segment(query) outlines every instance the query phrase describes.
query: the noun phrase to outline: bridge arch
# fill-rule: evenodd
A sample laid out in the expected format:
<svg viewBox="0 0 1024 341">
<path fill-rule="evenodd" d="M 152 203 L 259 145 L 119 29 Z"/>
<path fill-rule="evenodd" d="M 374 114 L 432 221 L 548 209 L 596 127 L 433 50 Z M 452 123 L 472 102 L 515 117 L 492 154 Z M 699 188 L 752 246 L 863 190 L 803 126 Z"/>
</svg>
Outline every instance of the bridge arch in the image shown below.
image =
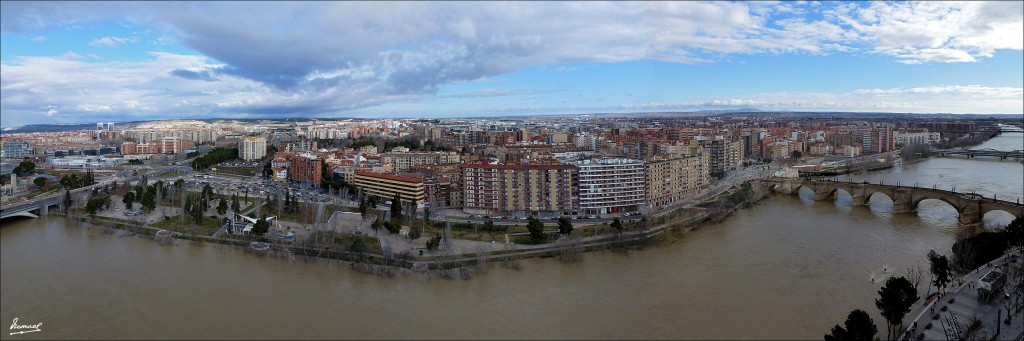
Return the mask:
<svg viewBox="0 0 1024 341">
<path fill-rule="evenodd" d="M 950 206 L 954 209 L 959 213 L 962 212 L 962 208 L 956 203 L 950 201 L 948 198 L 940 196 L 932 197 L 928 196 L 924 196 L 914 200 L 911 207 L 915 209 L 918 207 L 919 203 L 925 200 L 935 200 L 944 202 Z"/>
<path fill-rule="evenodd" d="M 895 204 L 895 198 L 893 198 L 893 196 L 889 194 L 879 190 L 875 190 L 870 192 L 865 195 L 865 201 L 866 203 L 870 203 L 871 198 L 876 195 L 881 195 L 891 202 Z"/>
<path fill-rule="evenodd" d="M 802 198 L 803 198 L 807 195 L 801 195 L 801 191 L 805 189 L 808 190 L 802 193 L 809 193 L 810 197 L 812 200 L 816 199 L 815 196 L 815 191 L 813 187 L 809 184 L 800 183 L 800 184 L 796 186 L 793 190 L 793 193 Z"/>
<path fill-rule="evenodd" d="M 998 209 L 992 209 L 982 213 L 982 222 L 985 227 L 997 227 L 1001 228 L 1008 224 L 1017 217 L 1012 213 L 1004 210 Z"/>
<path fill-rule="evenodd" d="M 840 191 L 841 191 L 847 195 L 845 196 L 853 197 L 853 193 L 852 193 L 847 189 L 842 187 L 838 187 L 829 192 L 828 197 L 831 199 L 838 199 L 840 196 Z"/>
</svg>

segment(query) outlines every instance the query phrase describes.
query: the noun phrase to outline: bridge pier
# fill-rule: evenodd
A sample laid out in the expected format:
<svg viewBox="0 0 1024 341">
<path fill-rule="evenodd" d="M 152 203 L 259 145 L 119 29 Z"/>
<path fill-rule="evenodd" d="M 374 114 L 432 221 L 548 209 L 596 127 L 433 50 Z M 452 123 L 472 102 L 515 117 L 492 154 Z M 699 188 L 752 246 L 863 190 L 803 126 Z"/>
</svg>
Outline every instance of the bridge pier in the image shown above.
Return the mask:
<svg viewBox="0 0 1024 341">
<path fill-rule="evenodd" d="M 898 188 L 893 191 L 893 213 L 905 213 L 912 212 L 916 210 L 916 208 L 912 200 L 913 190 L 905 188 Z"/>
<path fill-rule="evenodd" d="M 973 202 L 962 204 L 962 207 L 959 211 L 959 222 L 964 225 L 971 225 L 980 224 L 982 221 L 982 213 L 980 207 L 980 202 L 974 199 Z"/>
<path fill-rule="evenodd" d="M 40 210 L 40 216 L 44 216 L 49 214 L 48 213 L 49 205 L 45 204 L 42 204 L 39 210 Z"/>
<path fill-rule="evenodd" d="M 830 194 L 832 192 L 827 189 L 820 189 L 816 188 L 814 191 L 814 200 L 817 201 L 827 200 L 832 199 Z"/>
<path fill-rule="evenodd" d="M 851 196 L 853 206 L 863 206 L 868 204 L 868 197 L 866 194 L 866 185 L 862 184 L 853 184 L 854 188 L 845 188 Z"/>
<path fill-rule="evenodd" d="M 867 199 L 867 197 L 863 195 L 853 195 L 852 197 L 851 195 L 852 201 L 852 205 L 855 206 L 863 206 L 868 204 Z"/>
<path fill-rule="evenodd" d="M 794 192 L 794 186 L 789 182 L 783 182 L 779 184 L 773 186 L 773 191 L 780 194 L 793 194 Z"/>
</svg>

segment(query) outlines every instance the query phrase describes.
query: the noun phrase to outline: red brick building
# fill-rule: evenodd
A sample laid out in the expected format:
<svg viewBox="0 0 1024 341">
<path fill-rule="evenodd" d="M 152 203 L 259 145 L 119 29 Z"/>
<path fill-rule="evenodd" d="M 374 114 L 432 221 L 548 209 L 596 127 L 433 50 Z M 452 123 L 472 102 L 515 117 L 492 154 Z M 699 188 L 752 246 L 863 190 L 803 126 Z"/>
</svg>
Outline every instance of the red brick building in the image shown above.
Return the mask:
<svg viewBox="0 0 1024 341">
<path fill-rule="evenodd" d="M 289 159 L 290 168 L 288 171 L 288 180 L 301 183 L 309 183 L 314 187 L 318 187 L 322 180 L 322 160 L 314 154 L 309 153 L 293 154 Z"/>
</svg>

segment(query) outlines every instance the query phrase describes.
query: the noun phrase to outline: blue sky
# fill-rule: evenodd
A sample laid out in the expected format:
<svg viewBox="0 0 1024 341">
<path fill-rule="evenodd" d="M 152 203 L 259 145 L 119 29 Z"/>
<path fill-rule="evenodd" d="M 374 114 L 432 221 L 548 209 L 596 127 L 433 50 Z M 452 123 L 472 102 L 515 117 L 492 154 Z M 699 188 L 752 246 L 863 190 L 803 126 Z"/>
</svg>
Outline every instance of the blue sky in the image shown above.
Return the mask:
<svg viewBox="0 0 1024 341">
<path fill-rule="evenodd" d="M 285 3 L 273 2 L 4 2 L 0 2 L 0 125 L 220 117 L 430 117 L 758 108 L 766 110 L 979 113 L 1023 113 L 1024 107 L 1024 2 L 578 2 L 412 2 Z"/>
</svg>

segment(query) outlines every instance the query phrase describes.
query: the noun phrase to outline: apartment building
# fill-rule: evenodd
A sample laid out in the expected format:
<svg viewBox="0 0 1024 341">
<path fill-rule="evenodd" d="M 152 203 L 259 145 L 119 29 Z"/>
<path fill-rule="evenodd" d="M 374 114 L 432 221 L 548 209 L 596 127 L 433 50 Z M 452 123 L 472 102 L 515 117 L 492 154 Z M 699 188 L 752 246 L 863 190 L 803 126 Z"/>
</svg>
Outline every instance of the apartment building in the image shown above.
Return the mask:
<svg viewBox="0 0 1024 341">
<path fill-rule="evenodd" d="M 700 140 L 699 142 L 705 153 L 709 156 L 711 173 L 722 176 L 727 172 L 735 169 L 741 164 L 744 157 L 743 152 L 743 140 L 738 140 L 715 139 L 711 140 Z"/>
<path fill-rule="evenodd" d="M 172 137 L 168 137 L 148 143 L 143 143 L 125 142 L 120 145 L 120 152 L 122 155 L 145 154 L 178 154 L 195 147 L 194 141 Z"/>
<path fill-rule="evenodd" d="M 184 152 L 185 150 L 190 149 L 195 147 L 195 143 L 191 140 L 177 137 L 165 137 L 156 142 L 159 146 L 160 153 L 165 154 L 179 154 Z"/>
<path fill-rule="evenodd" d="M 549 217 L 574 214 L 578 207 L 575 193 L 576 169 L 573 165 L 559 164 L 488 164 L 479 163 L 462 165 L 464 211 L 468 213 L 490 215 L 503 215 L 513 217 L 526 217 L 530 216 Z"/>
<path fill-rule="evenodd" d="M 443 164 L 461 163 L 461 158 L 459 154 L 455 152 L 432 152 L 430 153 L 388 153 L 380 154 L 382 164 L 390 166 L 393 173 L 405 172 L 414 166 L 420 165 Z"/>
<path fill-rule="evenodd" d="M 895 149 L 895 134 L 891 126 L 881 125 L 864 131 L 862 141 L 863 149 L 863 153 L 870 155 L 891 151 Z"/>
<path fill-rule="evenodd" d="M 645 177 L 644 162 L 640 160 L 620 158 L 607 158 L 595 160 L 583 160 L 576 163 L 578 174 L 578 202 L 580 214 L 588 215 L 632 212 L 642 210 L 645 205 Z"/>
<path fill-rule="evenodd" d="M 414 200 L 418 203 L 425 203 L 424 183 L 422 178 L 361 171 L 354 172 L 354 182 L 356 186 L 360 188 L 368 195 L 373 195 L 381 198 L 385 200 L 390 200 L 397 194 L 403 202 L 410 202 Z"/>
<path fill-rule="evenodd" d="M 833 153 L 834 149 L 832 145 L 822 142 L 817 142 L 810 145 L 809 152 L 810 155 L 818 156 L 829 155 Z"/>
<path fill-rule="evenodd" d="M 403 175 L 422 177 L 424 183 L 425 201 L 429 203 L 433 207 L 459 207 L 463 206 L 462 194 L 462 174 L 461 170 L 457 164 L 444 164 L 442 165 L 424 165 L 414 166 L 409 169 L 409 173 Z"/>
<path fill-rule="evenodd" d="M 167 137 L 175 137 L 190 140 L 198 144 L 208 143 L 212 143 L 216 141 L 218 137 L 217 131 L 213 129 L 134 129 L 122 131 L 125 138 L 131 139 L 138 143 L 147 143 L 154 142 Z"/>
<path fill-rule="evenodd" d="M 305 139 L 300 141 L 294 142 L 290 142 L 286 144 L 285 150 L 291 152 L 308 152 L 317 150 L 317 141 Z"/>
<path fill-rule="evenodd" d="M 238 145 L 238 154 L 239 158 L 249 161 L 260 160 L 266 156 L 266 140 L 264 137 L 254 136 L 248 136 L 241 139 Z"/>
<path fill-rule="evenodd" d="M 31 143 L 24 141 L 11 141 L 9 142 L 2 142 L 2 148 L 0 148 L 2 151 L 2 155 L 0 157 L 5 158 L 12 158 L 19 159 L 32 154 Z"/>
<path fill-rule="evenodd" d="M 660 208 L 668 206 L 695 195 L 708 187 L 710 180 L 710 163 L 709 158 L 705 153 L 692 156 L 676 155 L 669 155 L 650 157 L 644 161 L 646 203 L 652 208 Z"/>
<path fill-rule="evenodd" d="M 289 161 L 289 168 L 287 174 L 289 182 L 291 181 L 309 185 L 313 187 L 318 187 L 322 181 L 322 161 L 317 155 L 310 153 L 301 153 L 290 156 Z"/>
<path fill-rule="evenodd" d="M 923 144 L 941 142 L 941 137 L 939 132 L 929 132 L 926 130 L 919 130 L 917 131 L 896 131 L 894 134 L 894 140 L 895 146 L 902 146 L 910 144 Z"/>
</svg>

